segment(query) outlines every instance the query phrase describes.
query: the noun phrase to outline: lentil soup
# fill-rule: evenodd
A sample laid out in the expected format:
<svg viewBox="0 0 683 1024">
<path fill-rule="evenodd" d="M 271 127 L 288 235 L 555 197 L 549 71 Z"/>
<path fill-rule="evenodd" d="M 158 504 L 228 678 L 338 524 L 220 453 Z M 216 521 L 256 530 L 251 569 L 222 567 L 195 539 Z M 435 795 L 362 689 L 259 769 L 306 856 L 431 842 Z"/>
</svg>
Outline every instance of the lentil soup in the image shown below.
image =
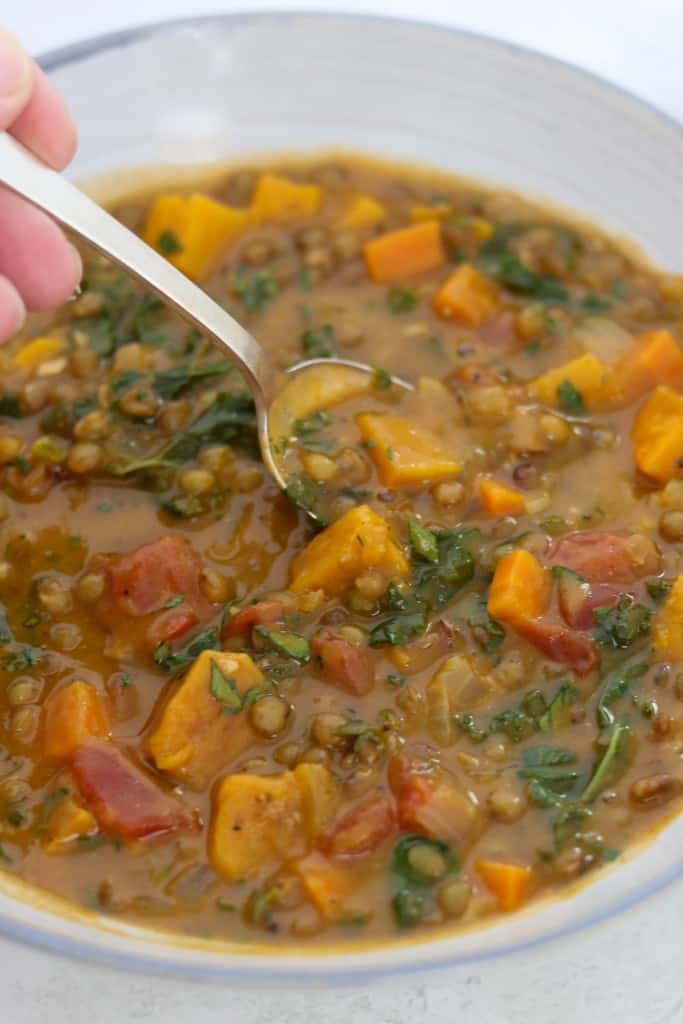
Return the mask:
<svg viewBox="0 0 683 1024">
<path fill-rule="evenodd" d="M 368 387 L 332 371 L 295 390 L 295 421 L 273 438 L 292 478 L 289 498 L 279 492 L 259 463 L 252 404 L 237 374 L 217 350 L 99 256 L 86 252 L 83 291 L 54 316 L 37 318 L 0 355 L 0 506 L 3 548 L 0 563 L 0 854 L 3 868 L 82 906 L 173 931 L 230 940 L 375 939 L 458 926 L 520 906 L 606 864 L 677 809 L 683 786 L 683 351 L 683 279 L 657 275 L 599 234 L 515 198 L 430 174 L 348 158 L 227 172 L 205 189 L 133 197 L 114 212 L 247 324 L 280 365 L 338 354 L 377 366 Z M 413 393 L 396 392 L 387 371 L 412 381 Z M 318 532 L 298 506 L 315 509 L 328 524 Z"/>
</svg>

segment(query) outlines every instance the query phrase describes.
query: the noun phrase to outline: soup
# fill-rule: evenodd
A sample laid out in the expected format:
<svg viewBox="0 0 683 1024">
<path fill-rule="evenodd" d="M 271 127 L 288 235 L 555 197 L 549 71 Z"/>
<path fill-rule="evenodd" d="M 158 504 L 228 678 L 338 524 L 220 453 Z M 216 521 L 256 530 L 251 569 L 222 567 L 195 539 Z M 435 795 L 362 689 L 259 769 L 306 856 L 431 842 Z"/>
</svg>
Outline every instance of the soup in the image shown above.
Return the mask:
<svg viewBox="0 0 683 1024">
<path fill-rule="evenodd" d="M 163 928 L 225 940 L 345 941 L 462 927 L 489 914 L 514 911 L 611 862 L 678 808 L 683 780 L 683 581 L 679 546 L 683 538 L 683 279 L 654 274 L 592 228 L 576 226 L 519 199 L 425 172 L 347 158 L 226 172 L 202 190 L 132 196 L 114 212 L 245 323 L 282 368 L 303 358 L 349 357 L 377 367 L 363 384 L 334 368 L 290 387 L 289 417 L 270 429 L 291 480 L 288 497 L 278 491 L 259 461 L 253 405 L 237 373 L 222 354 L 104 259 L 87 252 L 82 293 L 52 317 L 36 318 L 0 355 L 1 643 L 0 855 L 4 869 L 86 908 Z M 414 385 L 409 393 L 392 384 L 393 373 Z"/>
</svg>

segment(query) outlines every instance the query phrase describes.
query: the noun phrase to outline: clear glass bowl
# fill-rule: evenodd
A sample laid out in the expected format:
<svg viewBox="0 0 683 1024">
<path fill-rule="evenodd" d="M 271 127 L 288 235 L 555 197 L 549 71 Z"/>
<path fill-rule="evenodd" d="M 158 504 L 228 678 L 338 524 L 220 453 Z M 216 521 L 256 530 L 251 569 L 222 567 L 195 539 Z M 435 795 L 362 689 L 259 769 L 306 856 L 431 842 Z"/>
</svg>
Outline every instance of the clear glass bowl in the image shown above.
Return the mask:
<svg viewBox="0 0 683 1024">
<path fill-rule="evenodd" d="M 108 192 L 125 190 L 131 178 L 120 170 L 172 164 L 191 172 L 193 166 L 271 152 L 347 148 L 429 165 L 508 188 L 563 206 L 638 244 L 653 261 L 673 270 L 680 259 L 680 226 L 683 222 L 683 133 L 677 125 L 634 98 L 577 69 L 500 42 L 420 24 L 354 16 L 287 14 L 198 19 L 133 30 L 85 42 L 42 59 L 73 111 L 80 129 L 80 151 L 70 173 L 82 182 L 98 177 Z M 421 937 L 374 947 L 282 947 L 221 945 L 186 936 L 171 936 L 81 911 L 5 875 L 0 876 L 0 930 L 33 944 L 130 968 L 218 977 L 232 981 L 348 982 L 392 972 L 408 972 L 501 955 L 586 927 L 626 908 L 679 877 L 683 871 L 683 815 L 645 844 L 570 894 L 533 904 L 525 911 L 452 936 Z"/>
</svg>

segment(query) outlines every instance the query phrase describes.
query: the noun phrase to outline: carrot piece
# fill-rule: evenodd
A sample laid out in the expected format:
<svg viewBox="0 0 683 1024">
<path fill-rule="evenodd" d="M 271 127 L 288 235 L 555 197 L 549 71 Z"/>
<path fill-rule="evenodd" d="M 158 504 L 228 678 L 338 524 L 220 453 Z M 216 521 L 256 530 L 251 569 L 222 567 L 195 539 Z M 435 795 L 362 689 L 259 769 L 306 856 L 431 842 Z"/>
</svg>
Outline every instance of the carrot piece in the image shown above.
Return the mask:
<svg viewBox="0 0 683 1024">
<path fill-rule="evenodd" d="M 490 515 L 498 518 L 523 514 L 526 509 L 526 503 L 523 495 L 519 492 L 505 486 L 491 479 L 482 477 L 478 482 L 481 501 L 485 511 Z"/>
<path fill-rule="evenodd" d="M 366 243 L 363 250 L 369 276 L 376 282 L 386 282 L 437 268 L 445 262 L 446 254 L 441 238 L 439 223 L 435 220 L 429 220 L 383 235 Z"/>
<path fill-rule="evenodd" d="M 108 718 L 102 699 L 93 686 L 81 681 L 75 681 L 55 693 L 48 701 L 45 708 L 44 753 L 46 757 L 67 758 L 82 744 L 92 737 L 104 737 L 110 734 Z"/>
<path fill-rule="evenodd" d="M 680 473 L 680 461 L 683 457 L 683 397 L 670 387 L 658 386 L 636 414 L 631 433 L 636 465 L 646 475 L 663 484 Z"/>
<path fill-rule="evenodd" d="M 522 549 L 518 549 L 503 557 L 497 564 L 488 595 L 487 610 L 494 619 L 509 623 L 514 626 L 522 624 L 541 615 L 546 606 L 550 591 L 548 573 L 531 553 Z"/>
<path fill-rule="evenodd" d="M 498 297 L 496 288 L 492 281 L 471 265 L 464 263 L 459 266 L 443 283 L 435 295 L 433 301 L 433 307 L 438 314 L 445 319 L 457 320 L 475 327 L 481 326 L 490 316 L 498 306 Z"/>
<path fill-rule="evenodd" d="M 488 860 L 477 860 L 476 869 L 489 890 L 493 893 L 497 900 L 499 909 L 503 911 L 511 911 L 519 908 L 523 902 L 527 899 L 533 878 L 533 869 L 529 866 L 522 866 L 511 863 Z"/>
<path fill-rule="evenodd" d="M 658 384 L 666 384 L 676 386 L 683 384 L 683 350 L 670 332 L 666 328 L 643 333 L 634 345 L 615 366 L 610 381 L 615 401 L 626 402 L 632 401 Z"/>
</svg>

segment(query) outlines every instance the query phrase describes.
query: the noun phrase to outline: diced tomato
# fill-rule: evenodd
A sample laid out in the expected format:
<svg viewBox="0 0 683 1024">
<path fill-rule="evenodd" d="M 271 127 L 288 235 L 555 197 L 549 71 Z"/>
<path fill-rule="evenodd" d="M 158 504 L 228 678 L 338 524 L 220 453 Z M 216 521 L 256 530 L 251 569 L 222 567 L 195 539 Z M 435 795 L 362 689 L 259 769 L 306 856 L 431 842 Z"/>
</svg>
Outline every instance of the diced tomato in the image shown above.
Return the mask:
<svg viewBox="0 0 683 1024">
<path fill-rule="evenodd" d="M 184 603 L 176 608 L 164 612 L 154 619 L 147 632 L 151 646 L 156 647 L 159 643 L 172 641 L 180 637 L 192 627 L 198 623 L 199 619 L 198 614 L 189 606 Z"/>
<path fill-rule="evenodd" d="M 225 639 L 248 632 L 255 626 L 276 622 L 282 618 L 284 611 L 284 606 L 281 601 L 273 600 L 264 600 L 248 606 L 242 609 L 224 624 L 221 636 Z"/>
<path fill-rule="evenodd" d="M 483 821 L 481 810 L 475 796 L 471 793 L 452 775 L 434 766 L 404 755 L 395 755 L 389 763 L 389 784 L 397 799 L 398 824 L 402 830 L 419 833 L 459 845 L 471 841 L 480 831 Z"/>
<path fill-rule="evenodd" d="M 661 560 L 659 553 L 653 541 L 641 534 L 594 531 L 571 533 L 558 541 L 550 557 L 550 564 L 565 566 L 580 574 L 587 582 L 618 583 L 628 583 L 659 572 Z"/>
<path fill-rule="evenodd" d="M 71 759 L 71 767 L 81 793 L 103 829 L 125 839 L 136 839 L 178 831 L 196 831 L 197 825 L 190 810 L 159 788 L 149 777 L 110 742 L 91 742 L 77 748 Z"/>
<path fill-rule="evenodd" d="M 545 623 L 533 619 L 517 626 L 518 631 L 531 643 L 551 659 L 569 667 L 581 676 L 587 675 L 597 667 L 599 659 L 595 644 L 584 634 L 565 626 Z"/>
<path fill-rule="evenodd" d="M 623 588 L 612 584 L 604 583 L 582 583 L 574 577 L 558 589 L 559 607 L 565 622 L 574 629 L 585 630 L 591 629 L 595 624 L 595 609 L 614 604 L 624 592 Z"/>
<path fill-rule="evenodd" d="M 362 696 L 370 691 L 374 683 L 374 668 L 368 654 L 358 647 L 328 630 L 321 630 L 311 639 L 311 648 L 314 654 L 321 659 L 323 673 L 326 679 L 355 696 Z"/>
<path fill-rule="evenodd" d="M 329 833 L 321 837 L 318 844 L 323 853 L 336 858 L 357 858 L 369 855 L 385 840 L 396 831 L 396 816 L 392 802 L 384 795 L 378 794 L 369 797 L 344 814 Z"/>
<path fill-rule="evenodd" d="M 127 554 L 112 558 L 108 568 L 108 576 L 112 598 L 132 615 L 138 616 L 158 611 L 171 599 L 182 595 L 185 603 L 192 607 L 200 605 L 203 601 L 199 586 L 201 567 L 199 559 L 186 539 L 175 535 L 167 535 L 137 548 Z"/>
</svg>

